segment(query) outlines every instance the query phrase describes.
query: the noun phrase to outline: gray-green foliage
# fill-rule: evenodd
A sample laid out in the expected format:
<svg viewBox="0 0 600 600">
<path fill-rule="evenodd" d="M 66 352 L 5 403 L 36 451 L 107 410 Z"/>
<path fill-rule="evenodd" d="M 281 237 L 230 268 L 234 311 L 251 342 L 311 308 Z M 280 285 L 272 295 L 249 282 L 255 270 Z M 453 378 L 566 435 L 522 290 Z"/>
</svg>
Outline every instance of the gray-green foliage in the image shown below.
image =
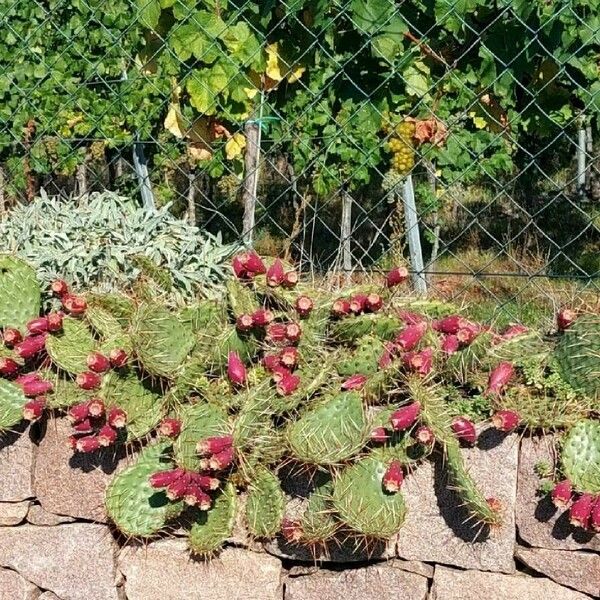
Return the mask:
<svg viewBox="0 0 600 600">
<path fill-rule="evenodd" d="M 222 244 L 220 235 L 214 236 L 174 217 L 166 206 L 153 212 L 141 207 L 135 202 L 111 192 L 93 193 L 76 201 L 57 197 L 50 197 L 43 193 L 30 204 L 16 206 L 0 224 L 0 251 L 16 252 L 36 268 L 43 285 L 59 277 L 66 279 L 80 289 L 98 288 L 106 291 L 126 287 L 138 277 L 143 262 L 135 259 L 141 256 L 146 257 L 163 270 L 172 284 L 171 292 L 175 298 L 192 298 L 201 289 L 205 294 L 221 282 L 227 271 L 224 260 L 231 254 L 232 247 Z"/>
</svg>

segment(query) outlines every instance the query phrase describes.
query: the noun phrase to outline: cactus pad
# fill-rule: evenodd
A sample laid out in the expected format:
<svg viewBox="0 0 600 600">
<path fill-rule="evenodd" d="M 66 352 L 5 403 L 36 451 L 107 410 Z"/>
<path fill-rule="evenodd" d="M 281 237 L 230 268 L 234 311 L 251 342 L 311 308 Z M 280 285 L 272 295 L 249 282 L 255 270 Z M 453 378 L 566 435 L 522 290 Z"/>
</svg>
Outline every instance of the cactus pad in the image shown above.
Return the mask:
<svg viewBox="0 0 600 600">
<path fill-rule="evenodd" d="M 246 505 L 246 519 L 250 532 L 257 537 L 266 538 L 274 536 L 280 530 L 284 509 L 284 495 L 277 477 L 266 469 L 259 467 L 254 474 L 249 490 Z"/>
<path fill-rule="evenodd" d="M 367 375 L 371 375 L 377 372 L 379 368 L 379 359 L 385 348 L 383 342 L 377 338 L 372 336 L 365 336 L 358 341 L 356 350 L 350 356 L 344 357 L 342 356 L 337 364 L 337 370 L 339 375 L 344 376 L 349 376 L 357 374 Z"/>
<path fill-rule="evenodd" d="M 48 336 L 46 343 L 46 350 L 54 365 L 68 373 L 75 374 L 88 370 L 86 360 L 88 356 L 92 351 L 96 350 L 97 344 L 89 328 L 83 320 L 65 317 L 63 321 L 63 328 L 62 332 Z"/>
<path fill-rule="evenodd" d="M 41 304 L 41 296 L 40 287 L 34 269 L 20 259 L 9 255 L 0 255 L 0 328 L 13 327 L 23 330 L 27 322 L 39 315 Z"/>
<path fill-rule="evenodd" d="M 398 318 L 382 314 L 366 314 L 368 315 L 352 316 L 346 317 L 334 323 L 331 328 L 331 333 L 334 338 L 344 342 L 354 342 L 367 335 L 371 335 L 383 340 L 392 340 L 402 326 L 402 322 Z"/>
<path fill-rule="evenodd" d="M 0 432 L 15 426 L 22 420 L 23 414 L 23 408 L 27 400 L 21 388 L 4 379 L 0 379 Z"/>
<path fill-rule="evenodd" d="M 564 442 L 561 452 L 561 461 L 564 474 L 571 482 L 577 491 L 600 494 L 600 421 L 590 420 L 583 420 L 570 430 Z"/>
</svg>

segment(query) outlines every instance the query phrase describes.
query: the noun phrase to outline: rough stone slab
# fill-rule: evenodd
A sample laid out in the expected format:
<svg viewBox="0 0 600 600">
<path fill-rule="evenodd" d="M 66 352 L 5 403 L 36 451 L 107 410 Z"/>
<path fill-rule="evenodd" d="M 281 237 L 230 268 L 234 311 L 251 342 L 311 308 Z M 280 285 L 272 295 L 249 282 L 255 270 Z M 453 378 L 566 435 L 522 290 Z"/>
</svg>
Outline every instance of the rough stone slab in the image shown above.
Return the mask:
<svg viewBox="0 0 600 600">
<path fill-rule="evenodd" d="M 460 499 L 447 483 L 446 472 L 441 460 L 434 463 L 426 461 L 417 467 L 415 471 L 406 478 L 402 488 L 408 507 L 407 519 L 398 536 L 397 555 L 404 559 L 433 562 L 481 570 L 511 573 L 515 571 L 513 554 L 516 534 L 514 513 L 515 507 L 518 460 L 518 443 L 516 435 L 504 436 L 492 428 L 481 432 L 478 448 L 466 448 L 462 450 L 468 469 L 484 495 L 500 499 L 503 512 L 503 525 L 491 530 L 481 529 L 479 525 L 468 520 L 468 514 Z"/>
<path fill-rule="evenodd" d="M 34 585 L 25 579 L 20 575 L 14 571 L 0 568 L 0 600 L 38 600 L 40 596 L 40 590 Z"/>
<path fill-rule="evenodd" d="M 400 598 L 404 600 L 426 600 L 428 591 L 428 580 L 424 577 L 395 567 L 393 562 L 363 568 L 339 571 L 333 571 L 321 570 L 315 574 L 289 578 L 286 583 L 285 600 L 338 600 L 342 598 L 346 600 L 396 600 Z"/>
<path fill-rule="evenodd" d="M 552 466 L 556 463 L 552 436 L 523 439 L 521 443 L 518 480 L 516 521 L 519 535 L 529 545 L 535 547 L 560 550 L 569 550 L 586 549 L 600 551 L 600 536 L 571 526 L 568 519 L 568 513 L 555 508 L 548 496 L 541 498 L 536 494 L 541 482 L 534 469 L 537 462 L 546 462 Z"/>
<path fill-rule="evenodd" d="M 26 525 L 0 530 L 0 565 L 13 569 L 41 588 L 53 592 L 64 600 L 119 600 L 116 587 L 117 577 L 115 562 L 116 545 L 108 528 L 102 525 L 86 523 L 78 524 L 65 524 L 59 527 Z"/>
<path fill-rule="evenodd" d="M 403 570 L 420 575 L 427 578 L 432 578 L 434 574 L 434 566 L 423 562 L 417 561 L 412 561 L 396 559 L 389 563 L 395 568 Z"/>
<path fill-rule="evenodd" d="M 42 506 L 38 504 L 32 504 L 27 515 L 27 521 L 32 524 L 50 526 L 73 522 L 76 520 L 71 517 L 58 515 L 44 510 Z"/>
<path fill-rule="evenodd" d="M 26 518 L 31 502 L 29 501 L 24 501 L 20 502 L 0 502 L 0 526 L 13 526 L 19 524 Z"/>
<path fill-rule="evenodd" d="M 433 584 L 429 600 L 480 600 L 484 599 L 497 600 L 589 600 L 589 597 L 559 585 L 549 579 L 533 577 L 518 574 L 514 575 L 467 570 L 463 571 L 451 568 L 436 566 Z"/>
<path fill-rule="evenodd" d="M 575 551 L 559 551 L 544 549 L 533 549 L 518 547 L 515 556 L 532 569 L 549 577 L 556 582 L 596 597 L 600 597 L 600 555 L 589 552 Z"/>
<path fill-rule="evenodd" d="M 57 596 L 51 592 L 46 591 L 39 596 L 38 600 L 62 600 Z"/>
<path fill-rule="evenodd" d="M 74 454 L 67 441 L 72 432 L 67 418 L 59 418 L 48 423 L 43 439 L 40 443 L 37 455 L 34 474 L 34 485 L 35 493 L 41 505 L 47 512 L 100 522 L 108 522 L 104 506 L 105 489 L 117 470 L 120 462 L 115 456 L 113 448 L 103 452 L 91 454 Z"/>
<path fill-rule="evenodd" d="M 0 439 L 0 484 L 0 502 L 18 502 L 34 496 L 32 481 L 32 475 L 35 457 L 35 446 L 30 438 L 29 428 L 11 433 L 3 433 Z"/>
<path fill-rule="evenodd" d="M 128 600 L 229 600 L 240 598 L 256 600 L 281 600 L 281 561 L 266 555 L 231 547 L 225 549 L 216 557 L 209 561 L 192 558 L 183 539 L 158 540 L 145 547 L 124 547 L 119 556 L 119 567 L 125 578 L 125 592 Z"/>
</svg>

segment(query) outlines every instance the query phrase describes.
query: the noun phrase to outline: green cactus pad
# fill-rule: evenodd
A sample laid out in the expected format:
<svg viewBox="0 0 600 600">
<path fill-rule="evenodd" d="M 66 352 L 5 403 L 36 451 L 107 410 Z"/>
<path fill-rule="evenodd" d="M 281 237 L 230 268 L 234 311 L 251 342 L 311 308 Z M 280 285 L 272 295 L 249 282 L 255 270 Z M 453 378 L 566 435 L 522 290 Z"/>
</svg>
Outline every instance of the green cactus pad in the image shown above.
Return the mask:
<svg viewBox="0 0 600 600">
<path fill-rule="evenodd" d="M 120 370 L 119 372 L 111 371 L 104 375 L 101 388 L 98 394 L 105 402 L 108 407 L 116 406 L 124 410 L 127 414 L 127 424 L 126 429 L 127 441 L 131 441 L 145 437 L 157 426 L 164 412 L 164 397 L 154 392 L 144 385 L 144 381 L 140 381 L 133 370 Z"/>
<path fill-rule="evenodd" d="M 48 354 L 54 365 L 68 373 L 75 374 L 89 370 L 86 361 L 89 354 L 97 349 L 97 343 L 85 321 L 79 319 L 68 317 L 63 318 L 63 331 L 58 333 L 49 335 L 46 341 L 46 349 Z"/>
<path fill-rule="evenodd" d="M 90 306 L 86 312 L 85 317 L 92 328 L 102 339 L 99 350 L 107 355 L 114 349 L 122 349 L 129 353 L 132 351 L 132 345 L 130 337 L 122 326 L 119 320 L 106 309 L 96 306 Z"/>
<path fill-rule="evenodd" d="M 228 280 L 227 288 L 229 307 L 234 317 L 237 317 L 243 314 L 250 314 L 261 308 L 261 306 L 252 290 L 236 279 Z"/>
<path fill-rule="evenodd" d="M 246 503 L 246 520 L 250 532 L 256 537 L 265 538 L 273 537 L 280 529 L 284 511 L 285 503 L 284 495 L 277 477 L 265 468 L 257 468 L 252 478 Z"/>
<path fill-rule="evenodd" d="M 490 366 L 489 356 L 492 346 L 493 336 L 489 333 L 483 333 L 478 335 L 470 345 L 463 349 L 450 355 L 445 365 L 445 371 L 453 380 L 463 384 L 469 383 L 473 385 L 481 384 L 487 380 L 488 373 Z"/>
<path fill-rule="evenodd" d="M 344 342 L 354 342 L 367 335 L 371 335 L 383 340 L 392 340 L 402 327 L 402 322 L 395 317 L 389 316 L 381 313 L 356 316 L 348 316 L 331 324 L 331 333 L 334 338 Z"/>
<path fill-rule="evenodd" d="M 88 304 L 88 308 L 96 308 L 104 310 L 117 319 L 122 328 L 127 328 L 135 312 L 135 305 L 131 298 L 122 294 L 116 293 L 110 293 L 96 294 L 92 293 L 85 296 Z"/>
<path fill-rule="evenodd" d="M 388 538 L 396 534 L 403 525 L 406 514 L 406 508 L 404 499 L 401 493 L 387 493 L 382 484 L 383 477 L 391 460 L 391 456 L 387 455 L 385 450 L 381 449 L 373 452 L 365 458 L 346 468 L 338 475 L 334 482 L 332 502 L 341 520 L 354 531 L 362 535 L 375 538 Z"/>
<path fill-rule="evenodd" d="M 169 500 L 163 490 L 158 490 L 150 486 L 149 479 L 153 473 L 173 468 L 173 463 L 168 457 L 169 443 L 160 443 L 143 450 L 134 464 L 128 467 L 116 476 L 107 487 L 105 501 L 107 514 L 121 532 L 128 536 L 141 537 L 150 537 L 155 535 L 163 529 L 169 520 L 178 516 L 183 507 L 181 502 L 174 503 Z"/>
<path fill-rule="evenodd" d="M 39 316 L 41 305 L 41 293 L 35 270 L 25 262 L 18 258 L 8 255 L 0 255 L 0 328 L 14 327 L 23 331 L 27 322 Z"/>
<path fill-rule="evenodd" d="M 357 374 L 366 375 L 373 375 L 379 370 L 379 359 L 385 348 L 384 343 L 376 337 L 370 336 L 365 336 L 358 341 L 356 350 L 352 352 L 350 356 L 346 356 L 342 355 L 336 365 L 337 371 L 340 376 L 347 377 Z"/>
<path fill-rule="evenodd" d="M 299 419 L 289 425 L 287 429 L 287 439 L 289 447 L 296 458 L 304 462 L 316 464 L 335 464 L 350 458 L 361 450 L 368 438 L 368 428 L 364 409 L 360 395 L 356 392 L 338 393 L 321 401 L 318 405 L 304 413 Z"/>
<path fill-rule="evenodd" d="M 190 329 L 194 333 L 199 333 L 207 335 L 213 334 L 217 335 L 221 330 L 225 321 L 225 312 L 222 305 L 210 300 L 206 300 L 190 306 L 187 306 L 180 311 L 178 316 L 182 323 Z"/>
<path fill-rule="evenodd" d="M 23 408 L 27 401 L 27 399 L 20 387 L 4 379 L 0 378 L 0 432 L 15 426 L 20 423 L 23 417 Z"/>
<path fill-rule="evenodd" d="M 185 360 L 195 343 L 193 333 L 172 313 L 162 306 L 143 302 L 138 308 L 134 316 L 132 324 L 132 338 L 135 354 L 145 370 L 152 375 L 169 378 L 174 376 Z"/>
<path fill-rule="evenodd" d="M 200 402 L 195 404 L 187 406 L 181 410 L 179 417 L 182 421 L 182 430 L 174 445 L 175 460 L 180 467 L 192 470 L 199 470 L 200 464 L 200 458 L 196 451 L 198 441 L 213 436 L 230 434 L 226 411 L 212 404 Z"/>
<path fill-rule="evenodd" d="M 62 376 L 53 369 L 48 368 L 39 370 L 40 375 L 43 379 L 51 381 L 53 385 L 53 392 L 47 395 L 47 406 L 52 409 L 67 408 L 76 404 L 82 403 L 92 398 L 96 394 L 96 390 L 91 390 L 87 391 L 82 389 L 72 380 Z"/>
<path fill-rule="evenodd" d="M 308 498 L 306 509 L 301 518 L 302 542 L 309 545 L 323 544 L 334 537 L 336 532 L 339 528 L 339 522 L 335 519 L 332 508 L 331 499 L 333 492 L 333 481 L 329 473 L 318 473 L 314 484 L 314 488 Z"/>
<path fill-rule="evenodd" d="M 213 506 L 207 511 L 195 511 L 194 520 L 189 533 L 188 542 L 190 550 L 195 554 L 203 556 L 210 555 L 219 550 L 224 543 L 231 535 L 235 523 L 237 504 L 235 487 L 229 483 L 214 498 Z"/>
<path fill-rule="evenodd" d="M 206 354 L 208 357 L 207 363 L 214 372 L 224 372 L 226 369 L 228 356 L 229 352 L 237 352 L 243 362 L 248 362 L 253 358 L 258 349 L 258 341 L 251 335 L 238 333 L 235 327 L 230 326 L 224 328 L 218 337 L 207 335 L 201 335 L 199 342 L 199 351 Z"/>
<path fill-rule="evenodd" d="M 595 494 L 600 494 L 600 421 L 594 420 L 582 420 L 569 431 L 561 451 L 561 461 L 564 474 L 571 482 L 577 491 Z"/>
<path fill-rule="evenodd" d="M 600 399 L 600 317 L 596 315 L 583 315 L 563 333 L 557 345 L 554 355 L 561 375 L 573 389 L 594 399 Z"/>
</svg>

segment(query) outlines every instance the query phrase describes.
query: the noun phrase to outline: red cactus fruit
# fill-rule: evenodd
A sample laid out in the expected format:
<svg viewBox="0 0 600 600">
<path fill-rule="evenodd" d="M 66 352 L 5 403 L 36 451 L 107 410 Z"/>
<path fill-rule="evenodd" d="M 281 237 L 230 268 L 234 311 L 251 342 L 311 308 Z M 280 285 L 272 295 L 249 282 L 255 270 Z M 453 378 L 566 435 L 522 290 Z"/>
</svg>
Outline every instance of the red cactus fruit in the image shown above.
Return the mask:
<svg viewBox="0 0 600 600">
<path fill-rule="evenodd" d="M 554 505 L 558 508 L 562 509 L 566 508 L 571 504 L 573 492 L 572 483 L 568 480 L 563 480 L 555 485 L 551 493 L 551 499 Z"/>
<path fill-rule="evenodd" d="M 234 455 L 233 447 L 229 446 L 221 451 L 212 455 L 209 460 L 209 465 L 210 469 L 215 471 L 227 469 L 233 461 Z"/>
<path fill-rule="evenodd" d="M 497 395 L 501 393 L 514 375 L 514 368 L 511 362 L 503 361 L 498 364 L 491 372 L 489 376 L 487 389 L 486 390 L 486 394 Z"/>
<path fill-rule="evenodd" d="M 422 444 L 428 446 L 433 445 L 435 441 L 435 436 L 433 430 L 428 426 L 423 425 L 418 428 L 415 433 L 415 438 Z"/>
<path fill-rule="evenodd" d="M 61 298 L 62 304 L 66 311 L 75 316 L 83 314 L 87 308 L 87 303 L 85 299 L 81 296 L 76 295 L 72 294 L 67 294 Z"/>
<path fill-rule="evenodd" d="M 204 490 L 208 490 L 213 491 L 219 488 L 220 483 L 219 479 L 206 475 L 195 473 L 191 474 L 192 479 L 192 483 L 197 486 Z"/>
<path fill-rule="evenodd" d="M 363 294 L 356 294 L 350 298 L 349 307 L 350 311 L 354 314 L 359 314 L 365 310 L 366 306 L 367 299 L 367 295 Z"/>
<path fill-rule="evenodd" d="M 301 317 L 305 317 L 310 314 L 314 307 L 314 302 L 310 297 L 303 295 L 304 296 L 299 296 L 296 300 L 295 304 L 295 308 L 298 313 Z"/>
<path fill-rule="evenodd" d="M 253 326 L 258 327 L 264 327 L 273 321 L 274 317 L 272 311 L 265 309 L 259 309 L 252 313 Z"/>
<path fill-rule="evenodd" d="M 33 371 L 19 376 L 15 381 L 16 384 L 21 386 L 32 382 L 41 381 L 41 376 L 38 371 Z"/>
<path fill-rule="evenodd" d="M 453 334 L 449 334 L 444 336 L 441 346 L 441 350 L 448 355 L 452 355 L 458 351 L 460 346 L 460 342 L 457 336 Z"/>
<path fill-rule="evenodd" d="M 286 288 L 292 288 L 296 286 L 299 280 L 298 272 L 293 270 L 291 271 L 287 271 L 284 276 L 282 283 Z"/>
<path fill-rule="evenodd" d="M 341 317 L 350 314 L 350 301 L 346 299 L 340 298 L 333 302 L 331 311 L 333 315 L 337 317 Z"/>
<path fill-rule="evenodd" d="M 427 324 L 424 322 L 407 326 L 402 332 L 398 334 L 394 340 L 394 344 L 404 351 L 409 351 L 413 350 L 422 338 L 427 329 Z"/>
<path fill-rule="evenodd" d="M 285 341 L 287 336 L 286 333 L 287 326 L 283 323 L 270 323 L 267 327 L 266 334 L 267 340 L 275 343 Z"/>
<path fill-rule="evenodd" d="M 217 454 L 228 448 L 231 448 L 233 443 L 233 437 L 230 435 L 225 435 L 221 436 L 214 436 L 203 439 L 198 442 L 196 448 L 197 453 L 201 456 L 205 456 Z"/>
<path fill-rule="evenodd" d="M 282 365 L 277 365 L 271 370 L 273 382 L 277 384 L 286 376 L 291 375 L 291 371 Z"/>
<path fill-rule="evenodd" d="M 386 286 L 389 288 L 394 287 L 402 283 L 407 280 L 409 275 L 408 270 L 404 267 L 397 267 L 392 269 L 387 273 L 386 282 Z"/>
<path fill-rule="evenodd" d="M 15 351 L 22 359 L 29 359 L 41 352 L 45 348 L 46 334 L 41 334 L 39 335 L 31 336 L 26 338 L 22 341 L 14 346 Z"/>
<path fill-rule="evenodd" d="M 19 365 L 13 359 L 5 357 L 0 357 L 0 376 L 5 377 L 10 377 L 15 376 L 19 369 Z"/>
<path fill-rule="evenodd" d="M 178 437 L 180 433 L 182 428 L 182 421 L 174 418 L 167 417 L 162 420 L 159 426 L 158 430 L 161 435 L 167 437 L 174 438 Z"/>
<path fill-rule="evenodd" d="M 22 335 L 19 330 L 14 328 L 8 327 L 3 330 L 3 341 L 6 346 L 11 348 L 18 344 L 23 340 Z"/>
<path fill-rule="evenodd" d="M 113 368 L 121 368 L 127 365 L 128 359 L 128 355 L 126 351 L 122 349 L 112 349 L 109 354 L 109 360 Z"/>
<path fill-rule="evenodd" d="M 234 273 L 238 279 L 244 279 L 248 277 L 248 273 L 240 256 L 246 256 L 244 255 L 236 255 L 232 260 L 232 266 Z"/>
<path fill-rule="evenodd" d="M 600 532 L 600 496 L 597 496 L 594 503 L 591 514 L 590 523 L 592 529 L 597 532 Z"/>
<path fill-rule="evenodd" d="M 391 461 L 386 470 L 382 480 L 383 486 L 386 491 L 392 493 L 397 493 L 401 487 L 404 477 L 402 465 L 398 460 Z"/>
<path fill-rule="evenodd" d="M 29 380 L 19 384 L 22 389 L 25 396 L 30 397 L 35 397 L 53 391 L 53 385 L 51 381 L 39 379 L 35 380 Z"/>
<path fill-rule="evenodd" d="M 368 378 L 364 375 L 360 374 L 355 374 L 346 379 L 341 385 L 341 390 L 358 390 L 362 388 L 365 384 Z"/>
<path fill-rule="evenodd" d="M 372 442 L 379 443 L 385 443 L 390 437 L 389 433 L 385 427 L 380 426 L 373 428 L 370 434 L 370 438 Z"/>
<path fill-rule="evenodd" d="M 86 359 L 86 363 L 89 369 L 97 373 L 104 373 L 110 369 L 111 365 L 109 358 L 98 352 L 93 352 L 88 355 Z"/>
<path fill-rule="evenodd" d="M 516 411 L 510 410 L 498 410 L 492 417 L 492 422 L 495 428 L 504 432 L 509 432 L 514 430 L 520 423 L 520 415 Z"/>
<path fill-rule="evenodd" d="M 247 331 L 253 328 L 255 324 L 253 318 L 251 314 L 243 314 L 236 318 L 236 326 L 238 330 L 243 331 Z"/>
<path fill-rule="evenodd" d="M 556 318 L 557 324 L 559 330 L 563 331 L 570 327 L 577 318 L 577 314 L 574 310 L 567 308 L 562 308 L 558 313 Z"/>
<path fill-rule="evenodd" d="M 407 352 L 402 358 L 406 368 L 415 373 L 422 375 L 426 375 L 430 373 L 433 363 L 433 348 L 427 348 L 419 352 Z"/>
<path fill-rule="evenodd" d="M 127 413 L 122 409 L 117 407 L 113 407 L 109 409 L 107 416 L 107 422 L 111 427 L 119 429 L 125 427 L 127 423 Z"/>
<path fill-rule="evenodd" d="M 52 293 L 56 296 L 61 297 L 65 295 L 69 292 L 68 284 L 64 280 L 60 279 L 52 282 L 51 285 L 51 289 Z"/>
<path fill-rule="evenodd" d="M 279 355 L 271 354 L 266 354 L 262 360 L 262 364 L 266 370 L 272 372 L 277 368 L 281 366 L 281 360 Z"/>
<path fill-rule="evenodd" d="M 231 351 L 228 355 L 227 374 L 230 382 L 235 385 L 244 385 L 247 379 L 247 371 L 237 352 Z"/>
<path fill-rule="evenodd" d="M 288 323 L 285 328 L 285 334 L 287 339 L 291 342 L 296 342 L 300 339 L 302 332 L 300 325 L 296 323 Z"/>
<path fill-rule="evenodd" d="M 72 429 L 78 434 L 89 434 L 93 432 L 94 428 L 92 423 L 89 418 L 84 419 L 84 420 L 74 424 Z"/>
<path fill-rule="evenodd" d="M 286 373 L 276 384 L 276 389 L 279 394 L 283 396 L 287 396 L 291 394 L 299 388 L 300 382 L 300 377 L 296 375 L 290 373 Z"/>
<path fill-rule="evenodd" d="M 392 363 L 392 355 L 395 349 L 392 343 L 387 343 L 382 354 L 378 360 L 378 365 L 379 369 L 385 369 L 389 367 Z"/>
<path fill-rule="evenodd" d="M 44 333 L 48 331 L 48 321 L 46 317 L 39 317 L 28 322 L 26 326 L 27 330 L 30 335 L 38 335 Z"/>
<path fill-rule="evenodd" d="M 477 435 L 475 427 L 472 421 L 464 417 L 457 417 L 452 421 L 451 428 L 457 438 L 462 441 L 468 444 L 474 444 L 477 439 Z"/>
<path fill-rule="evenodd" d="M 508 327 L 500 336 L 505 340 L 509 340 L 524 334 L 530 330 L 528 328 L 522 325 L 518 324 L 513 324 Z"/>
<path fill-rule="evenodd" d="M 245 259 L 243 262 L 245 269 L 252 275 L 257 275 L 266 273 L 267 270 L 265 265 L 260 257 L 257 253 L 253 251 L 245 252 Z"/>
<path fill-rule="evenodd" d="M 30 421 L 34 421 L 40 418 L 42 415 L 47 402 L 45 397 L 41 396 L 29 401 L 23 406 L 23 419 Z"/>
<path fill-rule="evenodd" d="M 96 418 L 103 416 L 105 411 L 105 406 L 103 401 L 99 398 L 92 398 L 88 403 L 89 416 Z"/>
<path fill-rule="evenodd" d="M 303 533 L 300 521 L 290 519 L 286 517 L 282 520 L 281 529 L 281 533 L 285 540 L 289 543 L 298 543 L 302 539 Z"/>
<path fill-rule="evenodd" d="M 60 311 L 56 312 L 48 313 L 47 317 L 48 331 L 53 333 L 61 331 L 63 327 L 63 322 L 64 314 Z"/>
<path fill-rule="evenodd" d="M 372 294 L 367 295 L 364 308 L 369 312 L 376 312 L 380 310 L 383 306 L 383 299 L 379 294 L 375 293 L 370 293 Z"/>
<path fill-rule="evenodd" d="M 432 327 L 437 331 L 446 334 L 452 334 L 456 335 L 460 328 L 464 328 L 469 326 L 469 322 L 465 319 L 459 315 L 451 315 L 438 320 L 433 322 Z"/>
<path fill-rule="evenodd" d="M 99 430 L 98 435 L 98 439 L 100 446 L 107 447 L 115 443 L 118 435 L 116 430 L 110 426 L 111 425 L 106 424 Z"/>
<path fill-rule="evenodd" d="M 205 511 L 210 510 L 212 503 L 212 498 L 198 486 L 191 484 L 186 489 L 183 498 L 185 503 L 191 506 L 197 506 L 200 510 Z"/>
<path fill-rule="evenodd" d="M 289 347 L 284 347 L 280 353 L 280 359 L 282 364 L 291 369 L 297 365 L 299 356 L 297 348 L 292 346 L 287 346 Z"/>
<path fill-rule="evenodd" d="M 100 387 L 101 381 L 100 375 L 91 371 L 84 371 L 86 372 L 79 373 L 76 377 L 76 384 L 81 388 L 85 390 L 91 390 L 96 389 Z"/>
<path fill-rule="evenodd" d="M 96 451 L 100 448 L 100 443 L 98 438 L 94 435 L 89 435 L 77 439 L 75 445 L 75 450 L 82 453 L 90 453 Z"/>
<path fill-rule="evenodd" d="M 456 336 L 462 347 L 463 346 L 467 346 L 471 344 L 478 335 L 480 331 L 479 327 L 470 323 L 463 327 L 462 327 L 457 331 Z"/>
<path fill-rule="evenodd" d="M 589 528 L 590 524 L 592 510 L 595 502 L 595 498 L 592 494 L 586 493 L 582 493 L 578 499 L 574 501 L 569 510 L 569 520 L 572 525 L 578 527 L 585 529 Z"/>
<path fill-rule="evenodd" d="M 282 284 L 285 276 L 284 271 L 283 265 L 280 259 L 276 259 L 266 272 L 266 278 L 268 286 L 272 287 L 276 287 Z"/>
<path fill-rule="evenodd" d="M 182 478 L 184 471 L 179 468 L 156 472 L 151 475 L 149 479 L 150 486 L 156 489 L 164 488 L 168 486 L 175 481 Z"/>
<path fill-rule="evenodd" d="M 393 412 L 390 417 L 390 422 L 394 430 L 397 431 L 405 430 L 411 427 L 416 421 L 421 411 L 421 404 L 418 402 L 414 402 L 402 407 Z"/>
<path fill-rule="evenodd" d="M 90 416 L 89 403 L 85 402 L 70 407 L 68 413 L 68 417 L 72 423 L 78 423 L 82 422 Z"/>
<path fill-rule="evenodd" d="M 167 486 L 166 490 L 166 494 L 169 499 L 173 501 L 183 498 L 187 490 L 189 484 L 186 477 L 183 475 L 173 481 Z"/>
<path fill-rule="evenodd" d="M 398 312 L 398 316 L 404 323 L 408 325 L 412 325 L 427 321 L 426 317 L 418 313 L 403 310 Z"/>
</svg>

